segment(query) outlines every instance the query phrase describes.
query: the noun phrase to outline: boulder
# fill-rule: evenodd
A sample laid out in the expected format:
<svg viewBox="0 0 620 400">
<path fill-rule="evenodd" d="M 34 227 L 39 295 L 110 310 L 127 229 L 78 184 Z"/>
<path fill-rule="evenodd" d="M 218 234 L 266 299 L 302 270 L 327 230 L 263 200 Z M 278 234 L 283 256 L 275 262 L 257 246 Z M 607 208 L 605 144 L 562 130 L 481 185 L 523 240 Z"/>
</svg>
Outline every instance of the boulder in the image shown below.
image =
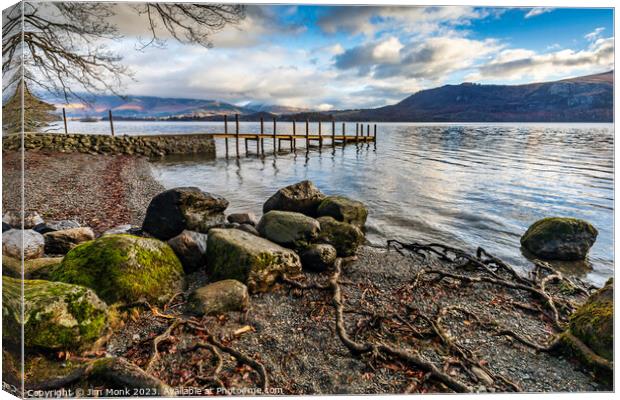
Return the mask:
<svg viewBox="0 0 620 400">
<path fill-rule="evenodd" d="M 319 205 L 325 197 L 315 185 L 311 181 L 306 180 L 280 189 L 265 202 L 263 206 L 263 214 L 273 210 L 298 212 L 310 216 L 316 216 L 316 212 Z"/>
<path fill-rule="evenodd" d="M 303 251 L 301 252 L 300 256 L 303 268 L 313 271 L 320 272 L 326 271 L 328 269 L 333 265 L 337 257 L 337 251 L 332 245 L 326 244 L 313 244 Z"/>
<path fill-rule="evenodd" d="M 332 245 L 336 250 L 338 256 L 350 256 L 354 255 L 358 247 L 364 243 L 364 234 L 358 227 L 347 223 L 338 221 L 331 217 L 319 217 L 318 220 L 320 224 L 321 230 L 319 235 L 318 242 Z"/>
<path fill-rule="evenodd" d="M 251 293 L 267 291 L 279 277 L 285 274 L 295 275 L 301 272 L 301 265 L 298 255 L 294 252 L 279 245 L 262 238 L 237 229 L 212 229 L 209 234 L 207 248 L 207 271 L 213 281 L 228 279 L 235 279 L 246 284 Z"/>
<path fill-rule="evenodd" d="M 18 229 L 22 229 L 22 213 L 19 211 L 7 211 L 3 217 L 2 221 L 7 224 L 13 228 Z M 44 222 L 40 215 L 35 211 L 25 211 L 23 221 L 23 229 L 30 229 L 39 224 Z"/>
<path fill-rule="evenodd" d="M 121 234 L 104 236 L 77 246 L 67 253 L 60 265 L 50 271 L 50 279 L 57 281 L 82 285 L 93 289 L 108 304 L 119 302 L 131 303 L 142 299 L 159 303 L 164 302 L 174 294 L 182 290 L 184 273 L 181 263 L 169 245 L 159 240 Z"/>
<path fill-rule="evenodd" d="M 80 349 L 90 345 L 103 334 L 107 320 L 107 307 L 92 290 L 81 286 L 40 280 L 23 280 L 24 293 L 23 316 L 22 320 L 21 293 L 21 280 L 3 276 L 2 306 L 3 316 L 3 337 L 20 344 L 21 338 L 21 325 L 24 329 L 24 345 L 28 348 L 37 348 L 49 350 Z"/>
<path fill-rule="evenodd" d="M 147 209 L 142 229 L 151 235 L 162 240 L 167 240 L 179 234 L 184 230 L 190 230 L 207 233 L 210 228 L 225 223 L 225 218 L 223 212 L 229 204 L 227 200 L 220 196 L 204 192 L 195 187 L 182 187 L 168 190 L 156 195 L 151 201 Z"/>
<path fill-rule="evenodd" d="M 227 221 L 231 223 L 243 224 L 247 224 L 255 227 L 258 223 L 258 219 L 255 214 L 250 212 L 245 213 L 234 213 L 227 216 Z"/>
<path fill-rule="evenodd" d="M 59 221 L 52 221 L 36 225 L 33 229 L 34 230 L 42 234 L 50 232 L 65 230 L 76 228 L 80 228 L 81 224 L 74 220 L 63 220 Z"/>
<path fill-rule="evenodd" d="M 247 224 L 241 224 L 237 229 L 241 230 L 256 236 L 260 236 L 260 234 L 254 226 Z"/>
<path fill-rule="evenodd" d="M 212 283 L 193 291 L 190 295 L 188 305 L 188 310 L 192 313 L 200 315 L 218 314 L 233 311 L 245 311 L 249 306 L 249 296 L 247 287 L 242 283 L 233 279 L 227 279 Z"/>
<path fill-rule="evenodd" d="M 180 260 L 185 272 L 193 272 L 205 267 L 206 263 L 207 235 L 202 233 L 186 230 L 169 240 L 168 243 Z"/>
<path fill-rule="evenodd" d="M 598 232 L 592 225 L 585 221 L 572 218 L 566 218 L 552 217 L 539 220 L 532 224 L 521 238 L 521 244 L 524 248 L 538 257 L 549 260 L 562 260 L 566 261 L 577 260 L 584 260 L 589 250 L 596 240 Z"/>
<path fill-rule="evenodd" d="M 318 216 L 328 216 L 332 217 L 338 221 L 349 223 L 360 227 L 364 226 L 368 215 L 368 211 L 364 204 L 358 201 L 342 196 L 328 196 L 319 204 L 317 211 Z"/>
<path fill-rule="evenodd" d="M 95 239 L 95 235 L 91 228 L 87 227 L 82 227 L 76 228 L 49 232 L 44 234 L 45 244 L 45 252 L 48 254 L 65 254 L 80 243 L 86 242 Z"/>
<path fill-rule="evenodd" d="M 24 230 L 12 229 L 2 234 L 2 247 L 4 255 L 18 259 L 22 259 L 22 248 L 23 250 L 24 259 L 31 259 L 38 258 L 43 256 L 45 243 L 43 235 L 40 234 L 30 229 Z"/>
<path fill-rule="evenodd" d="M 308 246 L 310 242 L 317 238 L 320 230 L 320 226 L 318 221 L 301 213 L 282 211 L 270 211 L 263 215 L 257 227 L 258 232 L 264 237 L 273 242 L 289 248 L 298 249 Z"/>
<path fill-rule="evenodd" d="M 595 353 L 609 361 L 613 361 L 613 302 L 614 296 L 613 279 L 610 279 L 603 288 L 591 295 L 586 302 L 575 311 L 570 317 L 569 330 L 571 334 L 587 346 Z"/>
<path fill-rule="evenodd" d="M 142 234 L 142 230 L 140 227 L 131 225 L 129 224 L 123 224 L 125 225 L 120 225 L 109 229 L 104 232 L 103 232 L 102 236 L 108 235 L 121 234 L 128 234 L 132 235 L 141 236 Z"/>
<path fill-rule="evenodd" d="M 49 276 L 49 271 L 61 263 L 63 257 L 43 257 L 24 261 L 24 279 L 43 279 L 47 280 Z M 21 278 L 21 260 L 5 256 L 4 256 L 2 258 L 2 271 L 3 275 L 9 276 L 17 278 Z"/>
</svg>

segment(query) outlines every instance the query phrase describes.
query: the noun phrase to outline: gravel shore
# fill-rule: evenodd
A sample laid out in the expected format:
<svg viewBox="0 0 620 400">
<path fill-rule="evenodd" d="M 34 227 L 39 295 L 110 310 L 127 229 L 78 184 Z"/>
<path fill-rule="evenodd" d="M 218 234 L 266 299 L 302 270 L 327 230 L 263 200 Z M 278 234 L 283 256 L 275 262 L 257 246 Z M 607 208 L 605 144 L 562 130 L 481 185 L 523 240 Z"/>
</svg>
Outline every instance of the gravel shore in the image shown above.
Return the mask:
<svg viewBox="0 0 620 400">
<path fill-rule="evenodd" d="M 39 212 L 45 220 L 73 219 L 92 228 L 97 234 L 120 224 L 141 224 L 146 209 L 152 197 L 164 189 L 152 176 L 147 159 L 138 157 L 122 155 L 117 156 L 76 153 L 57 153 L 27 152 L 25 162 L 25 209 Z M 3 155 L 3 206 L 4 211 L 20 209 L 19 195 L 15 192 L 20 188 L 20 158 L 18 153 L 6 151 Z"/>
</svg>

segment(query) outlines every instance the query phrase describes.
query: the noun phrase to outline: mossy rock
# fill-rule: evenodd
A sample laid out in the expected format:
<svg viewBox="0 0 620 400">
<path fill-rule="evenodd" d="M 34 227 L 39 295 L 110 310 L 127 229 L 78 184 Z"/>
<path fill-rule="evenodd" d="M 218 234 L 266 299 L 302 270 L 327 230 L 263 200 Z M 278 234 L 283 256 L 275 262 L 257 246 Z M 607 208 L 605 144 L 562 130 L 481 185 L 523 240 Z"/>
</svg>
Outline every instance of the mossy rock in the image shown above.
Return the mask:
<svg viewBox="0 0 620 400">
<path fill-rule="evenodd" d="M 364 243 L 364 234 L 357 226 L 335 220 L 334 218 L 326 216 L 327 217 L 319 217 L 317 220 L 319 221 L 321 229 L 317 242 L 322 243 L 330 244 L 336 249 L 338 256 L 342 257 L 354 255 L 358 247 Z"/>
<path fill-rule="evenodd" d="M 310 180 L 305 180 L 300 182 L 290 185 L 280 189 L 265 202 L 263 206 L 263 213 L 265 214 L 273 210 L 297 212 L 313 217 L 316 216 L 317 208 L 325 196 Z"/>
<path fill-rule="evenodd" d="M 598 232 L 590 223 L 579 219 L 571 218 L 550 217 L 539 220 L 532 224 L 521 238 L 521 245 L 536 256 L 548 260 L 561 260 L 565 261 L 578 260 L 583 260 L 596 240 Z"/>
<path fill-rule="evenodd" d="M 23 320 L 21 312 L 21 280 L 9 277 L 3 276 L 3 291 L 2 295 L 3 303 L 3 337 L 18 343 L 21 339 L 21 325 L 24 329 L 24 345 L 28 348 L 38 348 L 51 350 L 70 349 L 80 349 L 92 344 L 104 331 L 107 319 L 107 307 L 92 290 L 81 286 L 40 280 L 23 280 L 24 294 Z"/>
<path fill-rule="evenodd" d="M 263 215 L 256 228 L 261 235 L 271 241 L 286 247 L 296 249 L 301 249 L 307 247 L 312 241 L 318 237 L 320 226 L 318 221 L 301 213 L 273 210 Z"/>
<path fill-rule="evenodd" d="M 54 280 L 82 285 L 91 288 L 104 300 L 109 304 L 120 302 L 130 303 L 143 299 L 154 302 L 164 302 L 183 288 L 183 268 L 179 260 L 169 245 L 156 239 L 145 238 L 124 234 L 103 236 L 95 240 L 78 245 L 67 254 L 60 265 L 51 271 L 50 278 Z"/>
<path fill-rule="evenodd" d="M 365 225 L 368 214 L 368 210 L 363 203 L 343 196 L 328 196 L 319 204 L 317 211 L 318 216 L 329 216 L 339 221 L 344 222 L 361 227 Z"/>
<path fill-rule="evenodd" d="M 572 334 L 591 349 L 595 353 L 609 361 L 613 361 L 613 284 L 613 279 L 610 279 L 603 288 L 591 295 L 586 302 L 573 313 L 570 318 L 569 330 Z"/>
<path fill-rule="evenodd" d="M 293 275 L 301 273 L 301 263 L 298 255 L 292 251 L 265 239 L 237 229 L 213 229 L 209 232 L 207 247 L 207 271 L 211 280 L 216 281 L 227 279 L 233 279 L 246 284 L 251 293 L 267 291 L 282 274 Z"/>
<path fill-rule="evenodd" d="M 249 306 L 249 295 L 247 286 L 236 280 L 228 279 L 209 284 L 197 289 L 190 294 L 188 305 L 188 311 L 194 314 L 202 315 L 218 314 L 233 311 L 245 311 Z"/>
<path fill-rule="evenodd" d="M 27 279 L 48 279 L 50 270 L 59 265 L 62 261 L 62 257 L 45 257 L 29 260 L 25 260 L 24 265 L 24 277 Z M 3 256 L 2 259 L 3 275 L 10 276 L 16 278 L 21 278 L 21 264 L 20 260 L 5 256 Z"/>
</svg>

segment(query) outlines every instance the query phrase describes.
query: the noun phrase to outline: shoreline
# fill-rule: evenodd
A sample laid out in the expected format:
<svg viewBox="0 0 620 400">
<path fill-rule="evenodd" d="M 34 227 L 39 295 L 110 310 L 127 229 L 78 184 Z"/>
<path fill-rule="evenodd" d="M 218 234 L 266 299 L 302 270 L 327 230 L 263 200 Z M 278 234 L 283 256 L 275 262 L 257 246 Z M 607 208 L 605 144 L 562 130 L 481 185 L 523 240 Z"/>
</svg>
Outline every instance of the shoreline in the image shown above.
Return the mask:
<svg viewBox="0 0 620 400">
<path fill-rule="evenodd" d="M 41 152 L 27 152 L 25 160 L 25 210 L 38 211 L 45 220 L 59 220 L 72 219 L 92 228 L 97 235 L 113 227 L 124 224 L 141 225 L 146 209 L 151 198 L 165 189 L 152 175 L 147 158 L 127 155 L 95 155 L 80 153 Z M 5 151 L 3 155 L 3 192 L 7 194 L 3 198 L 3 211 L 20 210 L 19 199 L 10 195 L 12 184 L 20 180 L 20 153 Z"/>
<path fill-rule="evenodd" d="M 534 350 L 508 337 L 500 336 L 476 323 L 476 319 L 494 321 L 535 343 L 545 344 L 554 332 L 539 303 L 525 292 L 487 283 L 467 284 L 451 279 L 439 281 L 420 277 L 423 270 L 430 268 L 471 276 L 478 273 L 441 259 L 415 256 L 363 245 L 353 259 L 344 265 L 340 285 L 344 305 L 344 327 L 354 340 L 385 342 L 422 356 L 456 379 L 472 383 L 472 390 L 479 392 L 509 391 L 517 387 L 525 392 L 590 391 L 608 390 L 569 357 Z M 305 289 L 283 281 L 270 292 L 251 295 L 251 309 L 246 313 L 231 312 L 219 317 L 204 316 L 200 324 L 229 346 L 261 362 L 267 371 L 272 387 L 282 389 L 282 394 L 395 393 L 446 392 L 448 388 L 416 369 L 397 361 L 387 362 L 352 354 L 336 335 L 335 316 L 332 299 L 326 290 Z M 147 158 L 132 156 L 91 155 L 75 153 L 29 153 L 26 164 L 26 197 L 35 200 L 26 208 L 43 213 L 44 218 L 73 219 L 92 227 L 97 233 L 121 224 L 140 225 L 151 198 L 164 189 L 153 177 Z M 121 357 L 142 368 L 147 365 L 149 352 L 154 339 L 167 331 L 171 321 L 146 308 L 136 307 L 120 313 L 105 349 L 108 355 Z M 180 329 L 172 344 L 173 351 L 163 351 L 152 375 L 174 388 L 199 384 L 190 380 L 195 371 L 189 371 L 193 356 L 209 360 L 207 354 L 185 353 L 201 335 Z M 455 370 L 451 362 L 453 349 L 428 332 L 428 327 L 415 318 L 417 314 L 443 323 L 443 327 L 463 351 L 471 352 L 493 376 L 480 372 L 473 379 L 466 370 Z M 249 369 L 240 370 L 234 358 L 224 356 L 222 374 L 231 388 L 241 389 L 258 384 L 254 373 Z M 188 288 L 162 311 L 179 316 L 191 291 L 207 283 L 205 271 L 187 275 Z M 322 273 L 303 272 L 300 282 L 307 286 L 326 284 L 333 271 Z M 448 308 L 464 309 L 476 316 L 442 313 Z M 5 174 L 18 161 L 4 153 Z M 62 367 L 55 371 L 61 376 L 69 372 Z M 583 297 L 575 296 L 575 303 L 583 302 Z"/>
</svg>

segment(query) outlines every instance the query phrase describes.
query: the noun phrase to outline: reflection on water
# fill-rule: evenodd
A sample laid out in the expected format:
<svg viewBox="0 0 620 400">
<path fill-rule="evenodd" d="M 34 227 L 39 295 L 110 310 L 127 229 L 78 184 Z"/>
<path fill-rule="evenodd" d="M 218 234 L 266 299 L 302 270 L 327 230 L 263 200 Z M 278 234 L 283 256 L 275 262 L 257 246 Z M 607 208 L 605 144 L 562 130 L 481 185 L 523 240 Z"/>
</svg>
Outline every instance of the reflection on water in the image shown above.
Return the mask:
<svg viewBox="0 0 620 400">
<path fill-rule="evenodd" d="M 223 141 L 218 141 L 218 157 L 215 161 L 196 158 L 167 158 L 153 164 L 156 177 L 167 187 L 193 185 L 222 195 L 231 201 L 230 211 L 251 210 L 260 214 L 263 202 L 278 188 L 308 178 L 326 193 L 341 193 L 364 201 L 369 206 L 368 237 L 373 243 L 384 244 L 387 238 L 424 241 L 438 241 L 474 250 L 479 246 L 515 265 L 528 269 L 529 263 L 520 250 L 519 237 L 533 221 L 546 216 L 570 216 L 589 220 L 599 231 L 599 236 L 590 254 L 591 269 L 581 267 L 579 273 L 600 286 L 613 272 L 613 126 L 604 124 L 583 125 L 551 124 L 445 125 L 379 124 L 377 146 L 349 144 L 345 147 L 314 149 L 307 155 L 301 140 L 296 153 L 271 154 L 272 142 L 265 139 L 266 157 L 224 158 Z M 119 122 L 115 129 L 120 132 L 221 132 L 221 123 L 167 123 Z M 258 124 L 242 123 L 242 131 L 258 131 Z M 291 125 L 282 123 L 278 127 L 279 132 L 292 131 Z M 96 131 L 98 124 L 89 124 L 88 130 Z M 231 156 L 234 151 L 234 141 L 230 141 Z"/>
</svg>

